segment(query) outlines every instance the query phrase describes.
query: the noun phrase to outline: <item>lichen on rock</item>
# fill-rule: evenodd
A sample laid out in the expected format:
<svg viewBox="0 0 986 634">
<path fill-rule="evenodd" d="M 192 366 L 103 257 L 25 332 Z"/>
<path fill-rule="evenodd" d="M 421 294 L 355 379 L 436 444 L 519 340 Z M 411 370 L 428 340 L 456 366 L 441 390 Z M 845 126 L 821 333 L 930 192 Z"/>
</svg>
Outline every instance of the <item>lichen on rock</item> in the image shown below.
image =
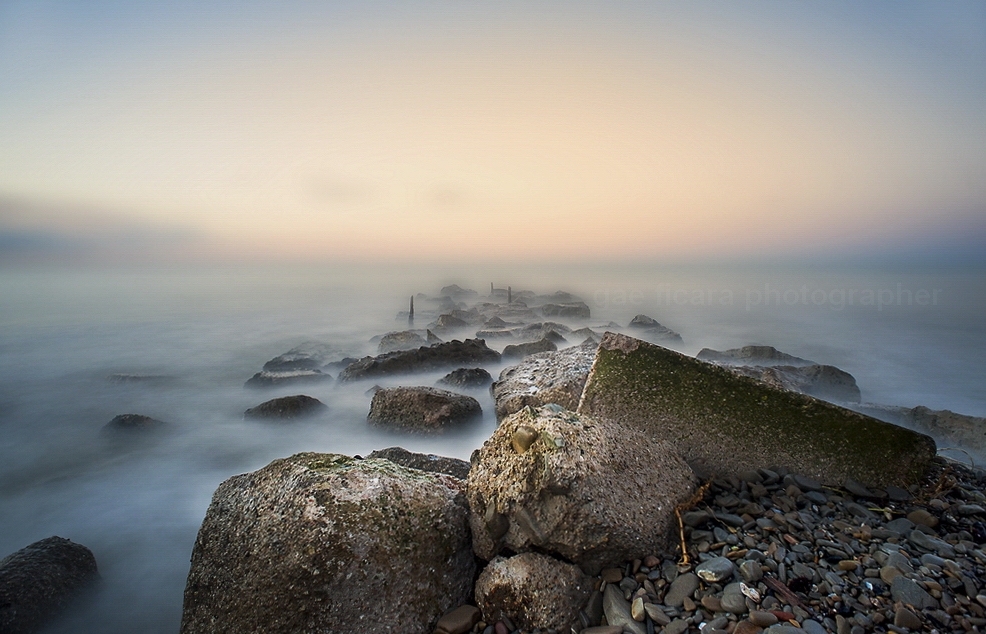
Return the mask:
<svg viewBox="0 0 986 634">
<path fill-rule="evenodd" d="M 688 498 L 694 489 L 693 473 L 669 445 L 628 427 L 569 412 L 552 404 L 536 410 L 528 407 L 504 419 L 477 454 L 467 482 L 475 552 L 488 561 L 504 547 L 516 552 L 535 550 L 555 555 L 580 566 L 588 573 L 596 573 L 603 565 L 662 551 L 669 547 L 675 505 Z M 515 435 L 522 428 L 531 428 L 537 435 L 521 454 L 514 446 Z"/>
<path fill-rule="evenodd" d="M 874 486 L 911 484 L 921 478 L 935 454 L 935 444 L 931 438 L 801 394 L 787 391 L 676 352 L 620 334 L 605 333 L 581 398 L 579 413 L 617 421 L 671 442 L 690 463 L 717 474 L 734 475 L 749 469 L 781 466 L 826 483 L 839 484 L 850 479 Z"/>
<path fill-rule="evenodd" d="M 439 615 L 469 600 L 474 569 L 462 481 L 450 476 L 406 468 L 384 459 L 361 460 L 334 454 L 305 453 L 275 461 L 258 471 L 230 478 L 217 489 L 196 540 L 186 588 L 181 629 L 182 634 L 255 631 L 278 633 L 317 631 L 430 633 Z M 375 609 L 367 610 L 368 597 L 373 599 Z"/>
</svg>

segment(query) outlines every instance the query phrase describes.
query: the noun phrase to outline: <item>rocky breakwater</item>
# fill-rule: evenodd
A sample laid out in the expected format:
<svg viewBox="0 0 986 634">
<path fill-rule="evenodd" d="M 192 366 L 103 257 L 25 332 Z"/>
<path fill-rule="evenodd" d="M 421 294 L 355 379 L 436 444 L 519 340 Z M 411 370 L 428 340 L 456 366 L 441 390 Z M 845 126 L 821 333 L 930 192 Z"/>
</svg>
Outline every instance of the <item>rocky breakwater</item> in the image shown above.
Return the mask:
<svg viewBox="0 0 986 634">
<path fill-rule="evenodd" d="M 331 375 L 323 372 L 326 367 L 341 359 L 341 354 L 331 346 L 317 342 L 306 342 L 266 362 L 261 371 L 255 374 L 245 383 L 245 387 L 256 388 L 266 388 L 289 384 L 319 383 L 332 380 Z"/>
<path fill-rule="evenodd" d="M 343 382 L 398 374 L 457 368 L 464 365 L 480 365 L 484 363 L 495 363 L 500 361 L 500 353 L 490 349 L 482 339 L 468 339 L 464 341 L 455 340 L 430 346 L 424 346 L 414 350 L 397 351 L 380 355 L 365 357 L 349 365 L 339 374 L 338 379 Z"/>
<path fill-rule="evenodd" d="M 272 633 L 329 632 L 431 634 L 440 615 L 466 602 L 471 597 L 475 566 L 468 529 L 468 511 L 461 480 L 451 476 L 402 467 L 386 459 L 356 459 L 334 454 L 306 453 L 275 461 L 258 471 L 230 478 L 217 489 L 196 540 L 184 598 L 181 633 L 262 632 Z"/>
<path fill-rule="evenodd" d="M 577 407 L 596 352 L 596 344 L 590 340 L 581 345 L 554 352 L 546 352 L 530 355 L 517 365 L 506 368 L 500 373 L 499 378 L 491 387 L 491 393 L 494 399 L 497 419 L 501 419 L 527 406 L 538 407 L 545 404 L 554 403 L 572 411 Z"/>
<path fill-rule="evenodd" d="M 477 400 L 471 397 L 445 390 L 423 386 L 411 387 L 382 388 L 374 392 L 367 421 L 372 425 L 418 433 L 435 433 L 444 431 L 450 427 L 466 423 L 482 416 L 481 406 Z"/>
<path fill-rule="evenodd" d="M 732 475 L 755 468 L 779 465 L 832 485 L 852 479 L 869 485 L 910 484 L 922 477 L 935 454 L 935 443 L 931 438 L 807 396 L 785 390 L 623 334 L 605 333 L 579 403 L 578 413 L 617 421 L 669 441 L 696 470 L 722 475 Z"/>
<path fill-rule="evenodd" d="M 636 557 L 670 546 L 676 505 L 691 495 L 695 485 L 692 472 L 669 445 L 634 429 L 570 412 L 554 404 L 537 409 L 527 408 L 503 420 L 483 446 L 474 455 L 467 488 L 475 554 L 488 561 L 505 549 L 516 553 L 531 551 L 549 554 L 580 566 L 585 572 L 594 573 L 609 562 Z"/>
</svg>

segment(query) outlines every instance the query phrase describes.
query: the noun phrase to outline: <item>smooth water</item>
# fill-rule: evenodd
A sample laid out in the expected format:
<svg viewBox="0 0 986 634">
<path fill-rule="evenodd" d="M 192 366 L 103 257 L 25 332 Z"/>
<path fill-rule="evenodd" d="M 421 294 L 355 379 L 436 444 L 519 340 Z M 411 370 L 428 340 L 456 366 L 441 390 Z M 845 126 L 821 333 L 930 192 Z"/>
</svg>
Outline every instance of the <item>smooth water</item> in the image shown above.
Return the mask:
<svg viewBox="0 0 986 634">
<path fill-rule="evenodd" d="M 757 343 L 846 370 L 856 377 L 866 402 L 929 407 L 985 417 L 986 273 L 978 270 L 906 272 L 836 269 L 781 270 L 749 267 L 567 266 L 514 267 L 326 266 L 308 268 L 167 270 L 143 271 L 0 269 L 0 557 L 51 534 L 68 538 L 92 548 L 105 583 L 50 632 L 177 632 L 183 591 L 194 537 L 216 486 L 226 478 L 302 450 L 362 454 L 392 445 L 467 459 L 493 430 L 492 403 L 487 392 L 476 393 L 487 415 L 484 420 L 453 434 L 437 437 L 403 436 L 372 430 L 365 423 L 371 383 L 307 385 L 256 391 L 242 386 L 268 360 L 307 340 L 333 345 L 342 357 L 375 353 L 370 337 L 407 327 L 395 317 L 414 293 L 436 294 L 443 285 L 454 282 L 486 294 L 490 285 L 547 292 L 563 289 L 581 295 L 593 310 L 590 325 L 623 324 L 640 312 L 683 334 L 682 352 L 693 354 L 703 347 L 722 349 Z M 306 392 L 329 405 L 329 413 L 315 420 L 282 424 L 243 420 L 243 411 L 271 397 Z M 98 432 L 112 417 L 124 413 L 142 413 L 174 424 L 167 434 L 128 444 L 110 441 Z M 383 384 L 432 385 L 442 372 L 379 381 Z M 165 379 L 143 383 L 112 383 L 107 376 L 120 373 L 157 375 Z M 427 324 L 427 304 L 419 301 L 416 328 Z"/>
</svg>

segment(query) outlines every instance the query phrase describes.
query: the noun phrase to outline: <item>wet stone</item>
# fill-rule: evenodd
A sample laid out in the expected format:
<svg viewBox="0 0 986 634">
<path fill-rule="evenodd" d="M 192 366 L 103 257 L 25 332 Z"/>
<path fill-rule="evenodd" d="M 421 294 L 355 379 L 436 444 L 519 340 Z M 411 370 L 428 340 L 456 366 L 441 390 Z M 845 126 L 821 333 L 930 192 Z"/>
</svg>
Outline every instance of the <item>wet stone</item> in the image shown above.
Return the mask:
<svg viewBox="0 0 986 634">
<path fill-rule="evenodd" d="M 918 509 L 907 514 L 907 519 L 916 524 L 926 526 L 930 528 L 934 528 L 939 524 L 939 519 L 925 509 Z"/>
<path fill-rule="evenodd" d="M 901 517 L 903 518 L 898 518 L 886 523 L 884 526 L 885 529 L 901 535 L 905 535 L 915 528 L 915 524 L 911 520 Z"/>
<path fill-rule="evenodd" d="M 920 618 L 911 611 L 905 607 L 900 607 L 895 611 L 894 618 L 894 625 L 912 630 L 917 630 L 921 628 L 923 624 Z"/>
<path fill-rule="evenodd" d="M 689 598 L 700 585 L 700 578 L 694 573 L 688 573 L 679 576 L 673 581 L 664 599 L 665 605 L 672 607 L 681 607 L 685 598 Z"/>
<path fill-rule="evenodd" d="M 899 575 L 893 579 L 891 586 L 891 595 L 895 601 L 899 601 L 903 603 L 912 605 L 916 608 L 921 609 L 938 607 L 937 601 L 914 581 L 902 575 Z"/>
<path fill-rule="evenodd" d="M 827 634 L 827 630 L 822 624 L 815 620 L 811 619 L 805 619 L 801 624 L 803 631 L 807 634 Z"/>
<path fill-rule="evenodd" d="M 732 577 L 735 570 L 735 566 L 732 561 L 725 557 L 716 557 L 702 563 L 696 568 L 695 573 L 703 580 L 708 582 L 717 583 Z"/>
<path fill-rule="evenodd" d="M 917 530 L 913 530 L 908 536 L 908 541 L 915 546 L 926 551 L 932 551 L 942 557 L 955 558 L 955 550 L 951 545 L 944 541 L 927 535 L 921 531 Z"/>
<path fill-rule="evenodd" d="M 753 624 L 759 627 L 768 627 L 777 623 L 778 619 L 775 615 L 770 612 L 756 610 L 750 612 L 749 619 Z"/>
</svg>

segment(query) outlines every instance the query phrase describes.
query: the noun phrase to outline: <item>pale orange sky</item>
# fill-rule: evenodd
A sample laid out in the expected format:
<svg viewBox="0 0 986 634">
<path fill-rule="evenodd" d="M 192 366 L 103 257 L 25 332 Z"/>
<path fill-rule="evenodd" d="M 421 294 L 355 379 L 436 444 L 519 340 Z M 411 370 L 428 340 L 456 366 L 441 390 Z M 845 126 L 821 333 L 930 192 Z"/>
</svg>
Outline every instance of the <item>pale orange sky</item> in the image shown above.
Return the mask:
<svg viewBox="0 0 986 634">
<path fill-rule="evenodd" d="M 622 5 L 401 3 L 313 9 L 309 4 L 287 3 L 275 9 L 248 3 L 235 12 L 209 2 L 141 9 L 122 3 L 12 3 L 0 5 L 0 95 L 0 250 L 75 244 L 81 249 L 168 253 L 177 258 L 268 260 L 582 257 L 603 259 L 828 252 L 920 243 L 922 236 L 983 235 L 986 207 L 986 14 L 983 4 L 846 3 L 814 7 L 787 3 Z"/>
</svg>

